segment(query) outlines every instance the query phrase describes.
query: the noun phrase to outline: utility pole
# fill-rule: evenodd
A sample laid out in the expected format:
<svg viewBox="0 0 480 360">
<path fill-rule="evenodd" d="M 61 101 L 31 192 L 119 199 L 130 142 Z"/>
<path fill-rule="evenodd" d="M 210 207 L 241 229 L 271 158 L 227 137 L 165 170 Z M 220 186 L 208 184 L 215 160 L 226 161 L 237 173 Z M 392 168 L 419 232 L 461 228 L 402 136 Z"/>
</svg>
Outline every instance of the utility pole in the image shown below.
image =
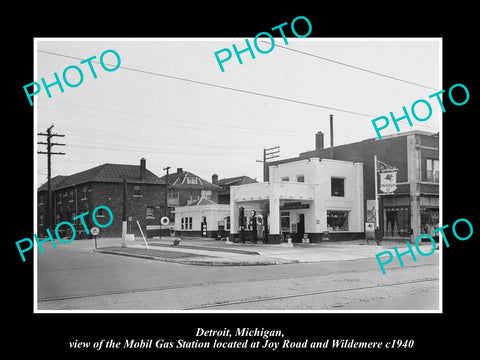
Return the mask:
<svg viewBox="0 0 480 360">
<path fill-rule="evenodd" d="M 162 170 L 166 170 L 166 178 L 165 180 L 166 184 L 165 201 L 165 216 L 169 217 L 168 216 L 168 179 L 170 166 L 168 166 Z"/>
<path fill-rule="evenodd" d="M 268 175 L 268 171 L 267 160 L 268 160 L 279 157 L 279 155 L 277 155 L 280 151 L 278 146 L 275 147 L 263 149 L 263 160 L 256 160 L 256 162 L 262 162 L 263 164 L 263 181 L 265 182 Z"/>
<path fill-rule="evenodd" d="M 127 221 L 127 181 L 125 177 L 123 178 L 122 205 L 122 247 L 126 247 Z"/>
<path fill-rule="evenodd" d="M 37 144 L 42 145 L 47 145 L 47 151 L 37 151 L 38 154 L 47 154 L 47 160 L 48 172 L 47 176 L 48 196 L 48 228 L 51 229 L 53 221 L 52 223 L 53 218 L 52 213 L 52 199 L 51 176 L 51 155 L 66 155 L 62 152 L 52 152 L 51 150 L 52 146 L 58 145 L 59 146 L 65 146 L 65 144 L 51 142 L 51 138 L 55 136 L 58 137 L 64 137 L 65 135 L 58 134 L 52 133 L 52 129 L 54 125 L 53 124 L 47 129 L 46 133 L 37 133 L 38 136 L 47 136 L 47 142 L 37 142 Z"/>
</svg>

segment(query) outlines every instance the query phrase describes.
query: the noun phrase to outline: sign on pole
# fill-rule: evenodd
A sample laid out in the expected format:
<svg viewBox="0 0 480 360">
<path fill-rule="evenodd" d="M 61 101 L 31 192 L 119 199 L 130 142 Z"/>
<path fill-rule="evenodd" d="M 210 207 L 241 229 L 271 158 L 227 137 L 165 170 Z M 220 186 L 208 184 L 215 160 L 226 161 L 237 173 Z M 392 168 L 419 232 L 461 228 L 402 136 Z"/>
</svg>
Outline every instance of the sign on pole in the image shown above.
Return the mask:
<svg viewBox="0 0 480 360">
<path fill-rule="evenodd" d="M 90 233 L 94 236 L 94 239 L 95 249 L 97 249 L 97 244 L 96 237 L 99 233 L 99 231 L 100 231 L 98 227 L 93 227 L 90 229 Z"/>
</svg>

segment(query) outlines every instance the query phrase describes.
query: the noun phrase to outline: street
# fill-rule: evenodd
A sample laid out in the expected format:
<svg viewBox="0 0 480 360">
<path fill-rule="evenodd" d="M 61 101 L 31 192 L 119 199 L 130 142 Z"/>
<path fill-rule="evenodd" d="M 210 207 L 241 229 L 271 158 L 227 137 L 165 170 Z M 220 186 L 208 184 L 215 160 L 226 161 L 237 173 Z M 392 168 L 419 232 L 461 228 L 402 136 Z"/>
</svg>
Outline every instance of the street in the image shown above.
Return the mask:
<svg viewBox="0 0 480 360">
<path fill-rule="evenodd" d="M 393 267 L 383 276 L 374 258 L 348 261 L 329 261 L 261 266 L 196 266 L 92 252 L 94 240 L 84 240 L 60 245 L 55 249 L 45 246 L 45 254 L 38 254 L 38 310 L 48 310 L 155 311 L 168 310 L 215 311 L 246 310 L 250 311 L 343 310 L 439 310 L 439 286 L 438 253 L 415 262 L 405 258 L 405 267 Z"/>
</svg>

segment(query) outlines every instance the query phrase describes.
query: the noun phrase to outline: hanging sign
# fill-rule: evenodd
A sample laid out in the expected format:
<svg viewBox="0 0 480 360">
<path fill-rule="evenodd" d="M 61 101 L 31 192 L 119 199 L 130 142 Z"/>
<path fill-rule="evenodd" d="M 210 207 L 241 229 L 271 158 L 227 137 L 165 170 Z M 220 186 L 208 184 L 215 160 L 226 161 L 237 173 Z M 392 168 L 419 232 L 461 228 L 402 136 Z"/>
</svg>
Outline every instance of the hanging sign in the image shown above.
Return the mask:
<svg viewBox="0 0 480 360">
<path fill-rule="evenodd" d="M 395 171 L 391 171 L 387 172 L 381 172 L 380 175 L 380 188 L 379 186 L 380 191 L 384 192 L 385 193 L 392 193 L 397 189 L 396 182 L 396 176 L 397 172 Z"/>
</svg>

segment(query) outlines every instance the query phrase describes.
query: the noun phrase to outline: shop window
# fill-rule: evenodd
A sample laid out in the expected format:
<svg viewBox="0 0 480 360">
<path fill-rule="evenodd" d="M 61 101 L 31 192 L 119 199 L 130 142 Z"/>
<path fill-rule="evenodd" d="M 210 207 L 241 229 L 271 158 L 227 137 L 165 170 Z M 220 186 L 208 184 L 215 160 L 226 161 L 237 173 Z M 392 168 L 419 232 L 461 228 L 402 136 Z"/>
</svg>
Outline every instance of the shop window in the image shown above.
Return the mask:
<svg viewBox="0 0 480 360">
<path fill-rule="evenodd" d="M 348 211 L 327 210 L 327 227 L 328 231 L 348 231 Z"/>
<path fill-rule="evenodd" d="M 287 176 L 285 177 L 281 177 L 281 181 L 284 182 L 288 182 L 289 181 L 289 177 Z"/>
<path fill-rule="evenodd" d="M 408 235 L 410 231 L 410 222 L 409 207 L 385 207 L 383 213 L 383 219 L 384 227 L 383 231 L 385 237 L 389 237 L 398 236 L 404 237 Z"/>
<path fill-rule="evenodd" d="M 305 178 L 304 175 L 297 175 L 296 177 L 296 181 L 299 182 L 303 182 L 301 183 L 305 182 Z"/>
<path fill-rule="evenodd" d="M 288 212 L 282 212 L 280 213 L 281 221 L 281 228 L 282 232 L 289 232 L 290 230 L 290 213 Z"/>
<path fill-rule="evenodd" d="M 439 160 L 435 159 L 426 159 L 426 169 L 427 181 L 432 182 L 439 182 Z"/>
<path fill-rule="evenodd" d="M 344 180 L 346 179 L 340 178 L 333 178 L 332 176 L 331 181 L 331 196 L 342 197 L 344 197 Z"/>
<path fill-rule="evenodd" d="M 422 234 L 426 234 L 431 236 L 434 237 L 438 236 L 438 232 L 433 234 L 433 230 L 437 229 L 439 226 L 439 212 L 438 208 L 430 208 L 432 209 L 426 208 L 428 209 L 421 209 L 421 230 Z"/>
</svg>

